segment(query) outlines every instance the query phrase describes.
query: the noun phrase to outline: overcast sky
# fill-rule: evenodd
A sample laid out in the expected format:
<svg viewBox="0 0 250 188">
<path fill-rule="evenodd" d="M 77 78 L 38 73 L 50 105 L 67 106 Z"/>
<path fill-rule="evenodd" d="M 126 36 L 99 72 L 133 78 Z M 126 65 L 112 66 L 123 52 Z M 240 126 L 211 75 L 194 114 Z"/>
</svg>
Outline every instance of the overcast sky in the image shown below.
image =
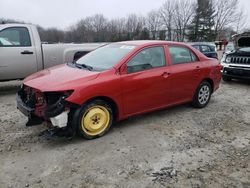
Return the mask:
<svg viewBox="0 0 250 188">
<path fill-rule="evenodd" d="M 40 25 L 44 27 L 56 27 L 64 29 L 80 20 L 82 18 L 93 15 L 99 13 L 104 14 L 105 17 L 110 18 L 124 17 L 131 13 L 134 13 L 142 15 L 146 15 L 150 10 L 159 8 L 163 4 L 165 0 L 0 0 L 0 18 L 9 18 L 32 23 Z M 248 13 L 248 19 L 250 23 L 250 0 L 239 0 L 242 7 L 244 7 L 246 13 Z"/>
</svg>

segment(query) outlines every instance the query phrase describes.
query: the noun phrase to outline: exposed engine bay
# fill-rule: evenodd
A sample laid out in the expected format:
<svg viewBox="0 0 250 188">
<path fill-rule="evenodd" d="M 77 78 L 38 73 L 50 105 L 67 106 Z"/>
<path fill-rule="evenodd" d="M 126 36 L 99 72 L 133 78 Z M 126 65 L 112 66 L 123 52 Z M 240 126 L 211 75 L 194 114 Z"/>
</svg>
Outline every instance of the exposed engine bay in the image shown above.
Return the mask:
<svg viewBox="0 0 250 188">
<path fill-rule="evenodd" d="M 70 132 L 68 129 L 72 127 L 69 123 L 70 117 L 69 119 L 70 112 L 74 108 L 75 104 L 72 104 L 64 100 L 71 94 L 72 91 L 60 92 L 42 92 L 36 89 L 23 85 L 18 92 L 17 99 L 17 108 L 24 114 L 28 117 L 28 121 L 26 126 L 33 126 L 38 125 L 45 122 L 48 128 L 55 130 L 57 132 L 62 132 L 62 130 L 67 129 L 65 132 Z"/>
</svg>

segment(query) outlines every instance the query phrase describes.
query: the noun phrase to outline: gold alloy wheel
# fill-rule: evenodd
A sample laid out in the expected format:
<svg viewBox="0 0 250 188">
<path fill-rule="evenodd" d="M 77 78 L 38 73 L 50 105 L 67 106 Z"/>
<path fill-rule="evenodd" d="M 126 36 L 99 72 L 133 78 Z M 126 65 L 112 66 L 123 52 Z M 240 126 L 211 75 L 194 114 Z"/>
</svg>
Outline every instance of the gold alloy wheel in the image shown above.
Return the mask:
<svg viewBox="0 0 250 188">
<path fill-rule="evenodd" d="M 94 136 L 98 135 L 104 132 L 109 125 L 110 121 L 110 114 L 106 107 L 98 105 L 94 105 L 96 106 L 93 106 L 86 111 L 82 117 L 81 121 L 81 125 L 82 129 L 85 133 L 89 135 Z"/>
</svg>

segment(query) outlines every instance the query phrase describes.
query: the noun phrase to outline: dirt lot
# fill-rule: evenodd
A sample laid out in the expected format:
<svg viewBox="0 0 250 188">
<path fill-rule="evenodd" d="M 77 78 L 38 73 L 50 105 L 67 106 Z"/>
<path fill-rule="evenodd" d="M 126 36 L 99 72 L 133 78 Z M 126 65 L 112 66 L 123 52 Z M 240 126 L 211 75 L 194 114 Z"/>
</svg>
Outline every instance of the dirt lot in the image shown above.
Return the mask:
<svg viewBox="0 0 250 188">
<path fill-rule="evenodd" d="M 99 139 L 87 141 L 77 137 L 72 140 L 62 139 L 48 140 L 38 135 L 45 127 L 41 126 L 25 128 L 26 118 L 16 109 L 15 100 L 15 93 L 19 82 L 0 83 L 0 188 L 13 187 L 17 188 L 22 187 L 112 187 L 212 187 L 250 187 L 250 83 L 234 81 L 230 83 L 222 83 L 221 88 L 214 94 L 208 107 L 201 109 L 195 109 L 188 105 L 184 105 L 136 117 L 117 123 L 107 135 Z"/>
</svg>

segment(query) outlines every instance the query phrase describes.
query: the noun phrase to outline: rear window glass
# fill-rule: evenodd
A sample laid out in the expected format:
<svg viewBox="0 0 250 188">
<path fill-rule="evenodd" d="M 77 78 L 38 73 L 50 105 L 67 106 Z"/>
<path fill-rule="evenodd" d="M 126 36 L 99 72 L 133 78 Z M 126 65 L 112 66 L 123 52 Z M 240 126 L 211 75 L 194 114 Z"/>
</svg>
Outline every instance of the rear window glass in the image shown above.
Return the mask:
<svg viewBox="0 0 250 188">
<path fill-rule="evenodd" d="M 201 47 L 201 51 L 204 52 L 210 52 L 211 51 L 209 47 L 210 46 L 202 45 Z"/>
<path fill-rule="evenodd" d="M 198 60 L 196 56 L 196 55 L 193 54 L 188 48 L 179 46 L 170 46 L 169 49 L 172 61 L 172 64 L 178 64 L 185 63 L 194 62 Z"/>
</svg>

